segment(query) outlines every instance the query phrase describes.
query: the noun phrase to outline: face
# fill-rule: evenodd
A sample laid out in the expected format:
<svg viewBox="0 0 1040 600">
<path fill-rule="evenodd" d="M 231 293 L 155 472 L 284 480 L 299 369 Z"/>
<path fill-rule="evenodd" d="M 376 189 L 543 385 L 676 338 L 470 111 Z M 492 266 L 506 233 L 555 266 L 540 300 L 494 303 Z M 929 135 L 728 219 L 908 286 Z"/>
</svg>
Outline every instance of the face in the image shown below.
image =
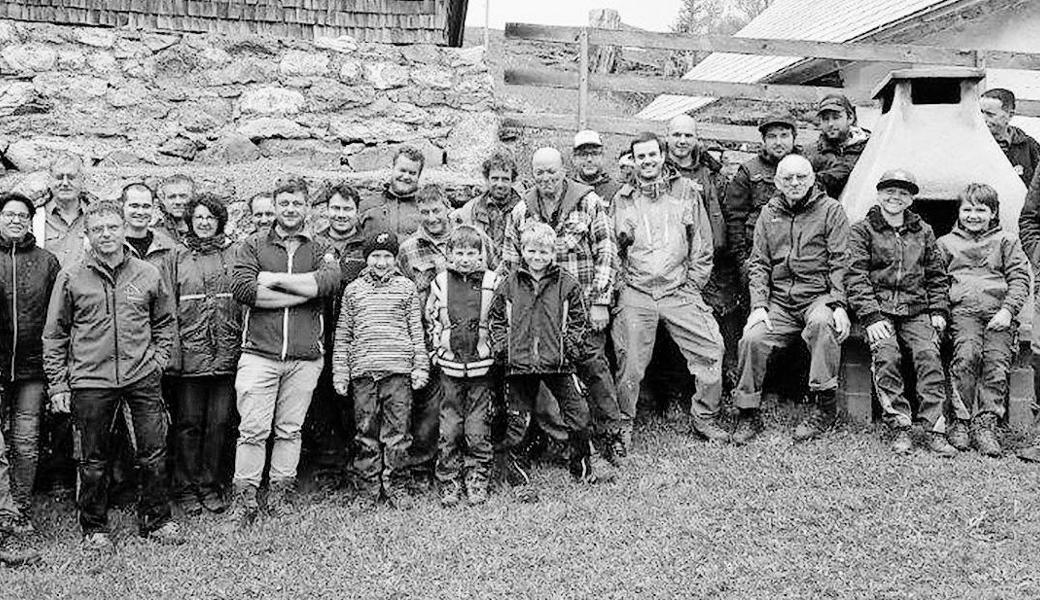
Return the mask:
<svg viewBox="0 0 1040 600">
<path fill-rule="evenodd" d="M 498 200 L 502 200 L 508 198 L 511 192 L 514 180 L 513 174 L 509 171 L 500 169 L 491 169 L 486 178 L 487 185 L 490 196 Z"/>
<path fill-rule="evenodd" d="M 9 201 L 0 212 L 0 235 L 9 240 L 20 240 L 28 233 L 30 220 L 30 215 L 28 207 L 22 202 L 18 201 Z"/>
<path fill-rule="evenodd" d="M 473 271 L 480 265 L 481 253 L 480 249 L 472 247 L 452 247 L 449 257 L 452 263 L 460 270 L 467 272 Z"/>
<path fill-rule="evenodd" d="M 384 250 L 378 250 L 369 254 L 366 260 L 367 266 L 371 268 L 377 275 L 383 275 L 392 270 L 396 262 L 395 256 L 391 252 Z"/>
<path fill-rule="evenodd" d="M 191 199 L 192 191 L 192 185 L 188 183 L 174 183 L 163 186 L 161 192 L 164 208 L 168 214 L 177 219 L 183 219 L 186 204 Z"/>
<path fill-rule="evenodd" d="M 522 255 L 530 271 L 536 274 L 543 273 L 552 262 L 555 255 L 555 249 L 550 246 L 542 244 L 527 244 L 522 247 Z"/>
<path fill-rule="evenodd" d="M 154 212 L 154 201 L 150 192 L 143 189 L 133 188 L 127 192 L 123 207 L 124 218 L 127 226 L 133 229 L 140 230 L 147 229 L 151 224 Z"/>
<path fill-rule="evenodd" d="M 579 174 L 584 177 L 590 179 L 599 175 L 602 171 L 603 153 L 602 147 L 596 146 L 585 146 L 574 150 L 573 159 L 574 167 Z"/>
<path fill-rule="evenodd" d="M 878 203 L 884 213 L 895 216 L 903 213 L 906 209 L 910 207 L 914 199 L 914 195 L 908 190 L 898 187 L 887 187 L 878 191 Z"/>
<path fill-rule="evenodd" d="M 789 200 L 800 200 L 806 197 L 815 182 L 815 177 L 810 164 L 805 160 L 799 160 L 789 163 L 784 163 L 779 166 L 774 180 L 778 190 Z"/>
<path fill-rule="evenodd" d="M 639 178 L 646 180 L 652 180 L 657 179 L 660 175 L 664 158 L 659 144 L 655 141 L 650 141 L 638 143 L 633 145 L 632 150 Z"/>
<path fill-rule="evenodd" d="M 210 238 L 217 234 L 218 226 L 218 220 L 206 206 L 200 205 L 195 207 L 192 217 L 192 225 L 196 236 L 202 239 Z"/>
<path fill-rule="evenodd" d="M 343 198 L 341 194 L 336 194 L 329 199 L 327 210 L 327 215 L 331 229 L 342 235 L 346 235 L 352 233 L 357 229 L 358 219 L 357 204 L 352 200 Z"/>
<path fill-rule="evenodd" d="M 101 257 L 112 256 L 121 250 L 125 242 L 125 224 L 123 218 L 114 214 L 103 214 L 90 217 L 86 224 L 86 233 L 91 248 Z"/>
<path fill-rule="evenodd" d="M 565 175 L 562 163 L 558 153 L 547 153 L 541 154 L 537 153 L 532 160 L 532 169 L 536 188 L 541 195 L 549 197 L 556 197 L 562 190 L 562 185 Z"/>
<path fill-rule="evenodd" d="M 763 135 L 763 145 L 767 153 L 777 160 L 781 159 L 792 152 L 794 145 L 794 135 L 792 130 L 787 127 L 769 127 Z"/>
<path fill-rule="evenodd" d="M 82 191 L 83 181 L 80 164 L 75 161 L 63 161 L 53 165 L 49 173 L 49 189 L 53 196 L 61 201 L 71 201 L 77 199 Z"/>
<path fill-rule="evenodd" d="M 995 216 L 991 208 L 982 203 L 970 201 L 961 201 L 959 208 L 959 222 L 962 228 L 972 233 L 979 233 L 987 230 Z"/>
<path fill-rule="evenodd" d="M 392 168 L 390 184 L 393 192 L 399 195 L 407 195 L 416 191 L 422 168 L 421 164 L 404 156 L 399 156 L 394 163 Z"/>
<path fill-rule="evenodd" d="M 417 209 L 424 229 L 432 235 L 443 235 L 448 229 L 448 208 L 443 202 L 439 201 L 419 202 Z"/>
<path fill-rule="evenodd" d="M 826 110 L 819 114 L 821 132 L 826 138 L 838 140 L 843 139 L 848 135 L 851 124 L 851 120 L 848 114 L 844 111 Z"/>
<path fill-rule="evenodd" d="M 982 97 L 980 102 L 982 113 L 987 126 L 993 135 L 1003 135 L 1006 131 L 1010 121 L 1011 117 L 1010 113 L 1004 110 L 999 99 Z"/>
<path fill-rule="evenodd" d="M 275 219 L 275 213 L 273 199 L 267 195 L 254 198 L 252 205 L 251 216 L 257 230 L 265 230 L 270 228 Z"/>
<path fill-rule="evenodd" d="M 668 149 L 672 158 L 678 160 L 684 160 L 690 156 L 698 143 L 696 132 L 691 120 L 689 121 L 684 120 L 683 122 L 674 122 L 670 127 L 668 138 Z"/>
<path fill-rule="evenodd" d="M 282 192 L 274 198 L 275 220 L 282 230 L 289 232 L 296 232 L 302 229 L 307 213 L 308 201 L 303 192 Z"/>
</svg>

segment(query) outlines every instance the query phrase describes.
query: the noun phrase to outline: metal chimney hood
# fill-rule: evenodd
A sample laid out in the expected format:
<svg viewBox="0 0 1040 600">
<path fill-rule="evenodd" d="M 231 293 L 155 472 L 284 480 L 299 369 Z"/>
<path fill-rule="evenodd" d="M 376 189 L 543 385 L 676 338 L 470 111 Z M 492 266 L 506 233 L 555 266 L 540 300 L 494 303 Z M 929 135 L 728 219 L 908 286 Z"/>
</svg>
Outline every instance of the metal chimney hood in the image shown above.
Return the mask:
<svg viewBox="0 0 1040 600">
<path fill-rule="evenodd" d="M 863 154 L 851 174 L 841 199 L 852 224 L 862 219 L 876 202 L 876 184 L 883 172 L 893 168 L 907 169 L 916 175 L 921 190 L 913 209 L 935 228 L 937 237 L 947 233 L 957 219 L 956 195 L 970 182 L 987 183 L 996 189 L 1000 198 L 1000 221 L 1003 229 L 1017 234 L 1019 217 L 1026 193 L 1026 188 L 986 126 L 981 114 L 979 98 L 986 72 L 980 69 L 953 67 L 894 70 L 875 89 L 874 98 L 880 101 L 882 112 Z"/>
</svg>

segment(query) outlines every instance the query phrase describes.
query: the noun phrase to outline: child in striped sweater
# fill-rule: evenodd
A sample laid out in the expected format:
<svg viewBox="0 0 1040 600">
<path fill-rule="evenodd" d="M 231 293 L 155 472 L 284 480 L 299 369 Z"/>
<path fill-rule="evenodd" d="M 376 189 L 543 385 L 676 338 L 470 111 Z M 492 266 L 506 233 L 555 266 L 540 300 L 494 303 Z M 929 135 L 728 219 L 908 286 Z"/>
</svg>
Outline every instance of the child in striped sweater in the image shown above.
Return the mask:
<svg viewBox="0 0 1040 600">
<path fill-rule="evenodd" d="M 410 508 L 412 501 L 405 488 L 411 441 L 409 424 L 412 405 L 412 391 L 426 386 L 429 376 L 429 358 L 426 350 L 419 298 L 415 284 L 401 274 L 396 265 L 398 243 L 395 234 L 377 231 L 366 240 L 364 254 L 367 266 L 344 290 L 340 317 L 335 333 L 333 364 L 333 383 L 337 392 L 343 395 L 353 386 L 357 449 L 354 465 L 360 480 L 359 498 L 370 505 L 378 502 L 381 492 L 393 508 Z"/>
</svg>

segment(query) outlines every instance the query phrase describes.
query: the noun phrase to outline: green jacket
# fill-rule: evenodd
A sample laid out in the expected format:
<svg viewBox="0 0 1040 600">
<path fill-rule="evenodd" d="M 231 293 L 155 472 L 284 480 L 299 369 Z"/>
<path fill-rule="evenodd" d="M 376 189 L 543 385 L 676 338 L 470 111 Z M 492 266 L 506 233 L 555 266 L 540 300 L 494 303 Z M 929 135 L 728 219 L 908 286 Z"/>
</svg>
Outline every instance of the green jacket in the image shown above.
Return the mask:
<svg viewBox="0 0 1040 600">
<path fill-rule="evenodd" d="M 978 235 L 974 235 L 957 226 L 948 234 L 939 238 L 938 245 L 952 282 L 950 288 L 950 301 L 953 312 L 975 314 L 989 318 L 1001 308 L 1006 308 L 1016 319 L 1029 295 L 1030 272 L 1028 260 L 1018 239 L 1013 235 L 1002 230 L 999 224 Z"/>
</svg>

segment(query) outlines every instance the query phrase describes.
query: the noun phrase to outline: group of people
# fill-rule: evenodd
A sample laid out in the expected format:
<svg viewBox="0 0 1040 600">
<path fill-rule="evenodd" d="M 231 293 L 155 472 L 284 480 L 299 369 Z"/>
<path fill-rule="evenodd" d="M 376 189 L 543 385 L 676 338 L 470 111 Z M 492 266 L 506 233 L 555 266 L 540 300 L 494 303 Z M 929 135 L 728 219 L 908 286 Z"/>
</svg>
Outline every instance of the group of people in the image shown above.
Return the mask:
<svg viewBox="0 0 1040 600">
<path fill-rule="evenodd" d="M 856 319 L 866 328 L 879 404 L 894 432 L 893 451 L 910 452 L 914 425 L 928 449 L 946 457 L 971 447 L 994 457 L 1002 452 L 993 430 L 1002 414 L 1019 313 L 1029 294 L 1029 263 L 1040 255 L 1040 191 L 1033 178 L 1040 151 L 1020 151 L 1024 134 L 1007 124 L 1015 100 L 998 89 L 984 100 L 987 122 L 1032 190 L 1021 223 L 1026 247 L 999 226 L 1000 201 L 992 187 L 974 183 L 961 192 L 954 231 L 939 238 L 910 208 L 919 189 L 911 170 L 889 170 L 877 183 L 877 204 L 863 221 L 851 226 L 837 198 L 869 137 L 846 98 L 833 94 L 819 102 L 820 142 L 803 154 L 792 118 L 774 115 L 761 121 L 762 150 L 727 180 L 718 161 L 700 144 L 692 117 L 673 118 L 664 137 L 645 132 L 632 139 L 616 179 L 607 170 L 602 140 L 594 130 L 576 134 L 569 171 L 561 151 L 548 147 L 533 152 L 530 189 L 519 191 L 517 163 L 506 150 L 496 152 L 483 163 L 484 193 L 456 209 L 437 185 L 421 185 L 423 154 L 405 145 L 396 155 L 382 193 L 364 198 L 349 184 L 329 185 L 316 200 L 303 179 L 286 179 L 249 202 L 255 231 L 239 241 L 229 234 L 226 204 L 179 174 L 156 187 L 132 182 L 114 203 L 85 194 L 80 159 L 61 155 L 50 167 L 49 192 L 41 203 L 16 193 L 0 194 L 0 272 L 4 399 L 11 424 L 0 438 L 0 531 L 16 537 L 32 532 L 31 503 L 43 428 L 55 471 L 76 454 L 79 522 L 87 550 L 112 551 L 107 514 L 119 457 L 131 454 L 140 535 L 164 544 L 185 541 L 174 514 L 224 513 L 230 529 L 254 525 L 261 514 L 282 515 L 295 511 L 297 472 L 305 439 L 315 466 L 341 470 L 349 458 L 357 502 L 405 508 L 434 485 L 442 505 L 482 504 L 496 472 L 519 502 L 539 500 L 530 470 L 532 454 L 548 440 L 565 445 L 568 471 L 582 485 L 611 482 L 631 451 L 633 426 L 645 376 L 688 394 L 692 432 L 712 442 L 746 444 L 761 431 L 762 389 L 785 383 L 770 366 L 774 351 L 803 340 L 810 358 L 803 376 L 813 408 L 793 432 L 796 440 L 810 440 L 834 425 L 841 349 Z M 912 412 L 902 378 L 903 346 L 912 358 L 919 407 Z M 941 346 L 952 340 L 954 393 L 947 401 Z M 727 392 L 739 414 L 731 432 L 717 418 Z M 312 232 L 308 217 L 315 204 L 325 205 L 328 226 Z M 71 413 L 71 428 L 58 419 L 40 427 L 45 405 L 56 415 Z M 943 434 L 933 430 L 944 414 L 950 422 Z"/>
</svg>

